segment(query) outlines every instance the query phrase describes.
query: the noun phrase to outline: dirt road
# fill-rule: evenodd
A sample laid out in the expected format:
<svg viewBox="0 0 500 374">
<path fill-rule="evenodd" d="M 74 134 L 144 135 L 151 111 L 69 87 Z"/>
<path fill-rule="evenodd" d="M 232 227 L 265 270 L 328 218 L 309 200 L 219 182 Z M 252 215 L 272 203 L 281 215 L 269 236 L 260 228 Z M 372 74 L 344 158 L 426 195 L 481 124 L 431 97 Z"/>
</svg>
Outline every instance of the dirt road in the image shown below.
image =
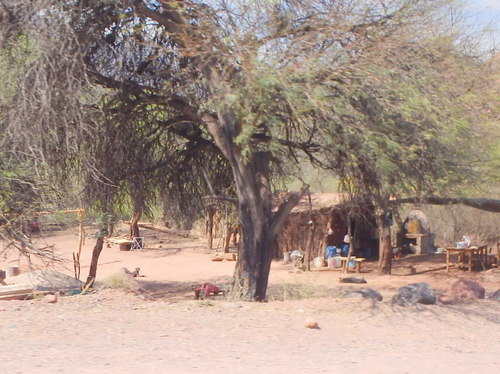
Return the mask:
<svg viewBox="0 0 500 374">
<path fill-rule="evenodd" d="M 10 373 L 305 373 L 413 373 L 497 373 L 500 366 L 500 301 L 482 300 L 454 306 L 436 305 L 405 309 L 391 307 L 390 298 L 400 286 L 417 281 L 426 281 L 437 290 L 443 290 L 460 276 L 470 277 L 481 282 L 490 293 L 500 286 L 496 274 L 445 273 L 436 262 L 418 264 L 420 271 L 415 275 L 404 277 L 377 277 L 367 265 L 364 275 L 369 286 L 379 290 L 385 298 L 381 303 L 355 298 L 333 297 L 340 286 L 337 272 L 290 274 L 290 265 L 275 263 L 271 274 L 270 303 L 237 302 L 221 300 L 194 301 L 190 284 L 199 281 L 225 282 L 231 276 L 234 262 L 212 262 L 202 242 L 174 241 L 167 243 L 167 239 L 150 238 L 151 247 L 143 252 L 120 252 L 116 247 L 106 248 L 101 258 L 98 278 L 103 279 L 124 266 L 132 269 L 139 266 L 146 277 L 138 279 L 146 291 L 140 295 L 109 289 L 85 296 L 60 297 L 57 303 L 49 304 L 42 300 L 0 301 L 0 373 Z M 68 255 L 73 251 L 75 239 L 73 232 L 55 238 L 59 252 Z M 326 296 L 290 301 L 295 296 L 312 296 L 320 288 Z M 304 328 L 306 318 L 314 318 L 319 324 L 319 329 Z M 88 263 L 92 243 L 88 241 L 84 250 L 82 263 Z M 71 274 L 69 265 L 65 270 Z"/>
</svg>

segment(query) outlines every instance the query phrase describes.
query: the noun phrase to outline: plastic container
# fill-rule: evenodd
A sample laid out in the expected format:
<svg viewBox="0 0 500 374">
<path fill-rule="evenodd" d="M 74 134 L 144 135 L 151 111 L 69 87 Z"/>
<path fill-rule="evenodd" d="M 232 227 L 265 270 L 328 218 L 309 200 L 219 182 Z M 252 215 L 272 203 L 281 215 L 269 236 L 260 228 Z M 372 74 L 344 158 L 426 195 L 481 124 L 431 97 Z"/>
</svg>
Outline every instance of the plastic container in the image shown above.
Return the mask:
<svg viewBox="0 0 500 374">
<path fill-rule="evenodd" d="M 313 260 L 313 267 L 318 267 L 316 268 L 323 267 L 324 267 L 324 257 L 320 256 L 319 257 L 315 257 Z"/>
<path fill-rule="evenodd" d="M 346 256 L 348 255 L 349 249 L 349 244 L 345 244 L 343 245 L 342 246 L 341 251 L 341 255 L 345 257 Z"/>
<path fill-rule="evenodd" d="M 328 259 L 335 256 L 337 252 L 337 248 L 334 246 L 327 246 L 325 252 L 325 257 L 328 261 Z"/>
<path fill-rule="evenodd" d="M 340 268 L 342 265 L 342 261 L 340 257 L 341 256 L 335 256 L 335 257 L 328 259 L 328 267 L 331 268 Z"/>
</svg>

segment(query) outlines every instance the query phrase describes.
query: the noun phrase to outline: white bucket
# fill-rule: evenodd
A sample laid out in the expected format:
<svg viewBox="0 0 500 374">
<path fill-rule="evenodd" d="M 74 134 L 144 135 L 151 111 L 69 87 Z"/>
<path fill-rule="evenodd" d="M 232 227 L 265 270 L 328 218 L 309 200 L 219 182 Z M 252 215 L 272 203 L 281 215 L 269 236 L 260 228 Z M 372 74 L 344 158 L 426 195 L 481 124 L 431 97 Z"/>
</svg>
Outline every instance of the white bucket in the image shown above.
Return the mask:
<svg viewBox="0 0 500 374">
<path fill-rule="evenodd" d="M 321 257 L 315 257 L 313 260 L 313 266 L 316 267 L 324 267 L 324 257 L 320 256 Z"/>
<path fill-rule="evenodd" d="M 333 265 L 334 263 L 333 267 L 336 268 L 340 268 L 342 265 L 342 261 L 340 257 L 338 256 L 337 256 L 332 259 L 333 261 Z"/>
</svg>

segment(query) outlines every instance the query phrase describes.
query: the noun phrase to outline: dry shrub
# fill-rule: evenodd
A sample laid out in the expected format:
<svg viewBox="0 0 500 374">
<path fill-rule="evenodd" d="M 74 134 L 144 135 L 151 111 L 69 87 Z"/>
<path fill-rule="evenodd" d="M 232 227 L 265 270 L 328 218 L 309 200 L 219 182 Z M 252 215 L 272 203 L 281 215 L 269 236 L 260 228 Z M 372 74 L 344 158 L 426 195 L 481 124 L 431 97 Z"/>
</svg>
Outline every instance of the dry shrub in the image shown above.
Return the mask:
<svg viewBox="0 0 500 374">
<path fill-rule="evenodd" d="M 311 283 L 301 282 L 292 284 L 288 283 L 270 286 L 268 289 L 268 298 L 277 301 L 297 300 L 317 298 L 326 297 L 331 295 L 328 289 L 324 287 L 318 286 Z"/>
<path fill-rule="evenodd" d="M 126 292 L 137 291 L 139 287 L 137 283 L 133 278 L 121 271 L 111 275 L 102 281 L 102 284 L 106 287 L 120 290 Z"/>
</svg>

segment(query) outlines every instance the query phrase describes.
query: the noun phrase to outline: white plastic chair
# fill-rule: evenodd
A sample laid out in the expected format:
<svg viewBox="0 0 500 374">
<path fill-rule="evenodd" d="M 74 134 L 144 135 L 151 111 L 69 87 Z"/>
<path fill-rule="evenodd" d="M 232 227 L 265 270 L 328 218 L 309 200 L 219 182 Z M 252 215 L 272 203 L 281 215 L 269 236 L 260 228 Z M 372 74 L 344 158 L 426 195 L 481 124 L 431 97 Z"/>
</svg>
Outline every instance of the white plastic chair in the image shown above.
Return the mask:
<svg viewBox="0 0 500 374">
<path fill-rule="evenodd" d="M 136 250 L 143 250 L 143 237 L 133 237 L 132 240 L 131 251 Z"/>
</svg>

